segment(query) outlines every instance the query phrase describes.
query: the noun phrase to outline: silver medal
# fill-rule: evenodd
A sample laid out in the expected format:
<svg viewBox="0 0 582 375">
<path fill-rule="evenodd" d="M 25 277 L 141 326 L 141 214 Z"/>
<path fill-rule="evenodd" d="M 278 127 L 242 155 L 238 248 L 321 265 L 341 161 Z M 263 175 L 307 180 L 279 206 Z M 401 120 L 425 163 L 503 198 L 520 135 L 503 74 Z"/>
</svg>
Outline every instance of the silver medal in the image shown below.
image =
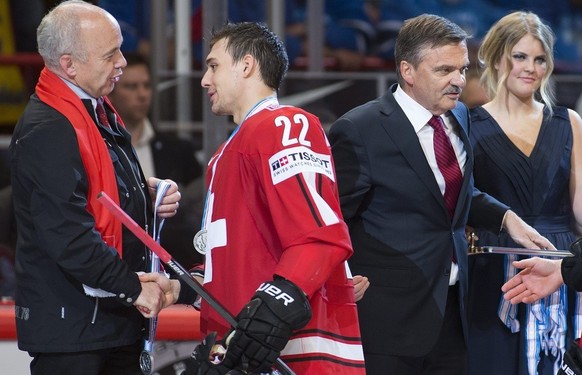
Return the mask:
<svg viewBox="0 0 582 375">
<path fill-rule="evenodd" d="M 207 232 L 204 228 L 196 233 L 193 239 L 193 245 L 196 250 L 197 251 L 201 254 L 203 255 L 206 253 L 207 237 Z"/>
<path fill-rule="evenodd" d="M 139 361 L 141 370 L 144 375 L 151 375 L 153 370 L 153 358 L 150 352 L 143 350 L 141 353 Z"/>
</svg>

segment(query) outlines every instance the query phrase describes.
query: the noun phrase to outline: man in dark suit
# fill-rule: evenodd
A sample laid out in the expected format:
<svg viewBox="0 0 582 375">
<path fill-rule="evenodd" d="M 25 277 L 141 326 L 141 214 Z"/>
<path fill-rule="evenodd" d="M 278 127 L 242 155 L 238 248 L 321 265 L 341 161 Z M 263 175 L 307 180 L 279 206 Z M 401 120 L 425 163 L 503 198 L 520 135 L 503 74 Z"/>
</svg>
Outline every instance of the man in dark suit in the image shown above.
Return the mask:
<svg viewBox="0 0 582 375">
<path fill-rule="evenodd" d="M 200 227 L 203 204 L 204 188 L 202 178 L 202 168 L 195 155 L 196 149 L 192 141 L 180 138 L 174 134 L 158 132 L 148 118 L 153 95 L 151 84 L 151 76 L 148 61 L 138 54 L 126 53 L 125 57 L 127 65 L 119 81 L 116 85 L 109 98 L 123 119 L 127 128 L 131 134 L 132 144 L 137 154 L 145 176 L 160 176 L 177 182 L 182 193 L 181 208 L 174 218 L 165 222 L 161 235 L 161 243 L 173 256 L 177 261 L 189 267 L 202 261 L 202 256 L 195 251 L 192 244 L 193 237 Z"/>
<path fill-rule="evenodd" d="M 370 285 L 365 297 L 358 303 L 367 374 L 415 375 L 424 374 L 465 374 L 467 365 L 467 337 L 466 312 L 467 284 L 467 243 L 464 230 L 467 224 L 496 231 L 505 230 L 520 244 L 529 248 L 554 247 L 504 205 L 473 187 L 473 157 L 468 138 L 469 122 L 468 109 L 457 100 L 465 83 L 465 72 L 469 64 L 466 40 L 468 36 L 460 27 L 444 18 L 432 15 L 422 15 L 405 22 L 399 33 L 395 52 L 398 82 L 383 96 L 350 111 L 335 122 L 330 129 L 330 138 L 337 174 L 342 211 L 350 229 L 354 252 L 349 262 L 353 272 L 369 277 Z M 444 165 L 444 156 L 449 156 L 449 166 Z"/>
</svg>

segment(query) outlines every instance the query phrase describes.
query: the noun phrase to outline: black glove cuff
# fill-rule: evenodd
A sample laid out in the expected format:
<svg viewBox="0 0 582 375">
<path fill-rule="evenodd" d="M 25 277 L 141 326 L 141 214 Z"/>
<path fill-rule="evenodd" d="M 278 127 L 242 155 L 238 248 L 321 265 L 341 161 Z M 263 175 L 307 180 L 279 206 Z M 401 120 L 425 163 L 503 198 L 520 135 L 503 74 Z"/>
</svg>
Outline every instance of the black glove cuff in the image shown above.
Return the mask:
<svg viewBox="0 0 582 375">
<path fill-rule="evenodd" d="M 579 256 L 564 257 L 561 264 L 561 272 L 564 282 L 568 287 L 573 289 L 577 291 L 582 291 L 582 262 Z"/>
<path fill-rule="evenodd" d="M 282 278 L 276 278 L 275 280 L 262 283 L 257 290 L 252 299 L 258 298 L 262 300 L 265 305 L 274 315 L 287 324 L 291 330 L 296 330 L 305 326 L 310 320 L 312 316 L 310 305 L 306 295 L 300 288 L 290 281 Z"/>
<path fill-rule="evenodd" d="M 575 256 L 581 256 L 582 254 L 582 238 L 577 239 L 577 240 L 570 244 L 570 252 Z"/>
</svg>

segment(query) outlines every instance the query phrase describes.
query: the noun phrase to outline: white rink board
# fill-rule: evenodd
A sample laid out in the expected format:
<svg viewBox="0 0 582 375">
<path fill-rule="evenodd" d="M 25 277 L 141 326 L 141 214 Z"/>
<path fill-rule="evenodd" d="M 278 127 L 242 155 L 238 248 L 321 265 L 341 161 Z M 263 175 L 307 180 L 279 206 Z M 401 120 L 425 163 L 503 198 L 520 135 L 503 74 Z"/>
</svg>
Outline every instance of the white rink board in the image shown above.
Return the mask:
<svg viewBox="0 0 582 375">
<path fill-rule="evenodd" d="M 18 349 L 16 341 L 4 340 L 0 340 L 0 374 L 13 375 L 23 375 L 30 374 L 29 367 L 31 359 L 27 352 L 21 351 Z"/>
</svg>

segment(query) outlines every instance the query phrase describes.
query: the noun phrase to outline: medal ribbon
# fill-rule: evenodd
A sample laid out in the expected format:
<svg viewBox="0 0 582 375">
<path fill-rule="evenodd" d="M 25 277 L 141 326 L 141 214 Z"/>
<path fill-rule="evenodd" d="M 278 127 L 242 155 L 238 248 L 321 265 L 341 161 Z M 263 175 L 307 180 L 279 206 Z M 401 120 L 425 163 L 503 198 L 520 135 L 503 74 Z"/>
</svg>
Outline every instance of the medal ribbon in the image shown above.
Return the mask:
<svg viewBox="0 0 582 375">
<path fill-rule="evenodd" d="M 270 106 L 278 106 L 279 104 L 277 98 L 273 96 L 269 96 L 256 103 L 247 113 L 239 125 L 234 130 L 223 145 L 218 155 L 209 161 L 209 166 L 212 162 L 212 174 L 205 199 L 205 201 L 202 218 L 201 229 L 194 237 L 194 246 L 199 253 L 206 254 L 206 249 L 205 249 L 207 241 L 204 237 L 211 219 L 210 214 L 208 211 L 208 205 L 210 197 L 218 163 L 226 148 L 230 142 L 238 132 L 246 120 L 253 115 Z M 204 245 L 203 249 L 196 247 Z"/>
</svg>

